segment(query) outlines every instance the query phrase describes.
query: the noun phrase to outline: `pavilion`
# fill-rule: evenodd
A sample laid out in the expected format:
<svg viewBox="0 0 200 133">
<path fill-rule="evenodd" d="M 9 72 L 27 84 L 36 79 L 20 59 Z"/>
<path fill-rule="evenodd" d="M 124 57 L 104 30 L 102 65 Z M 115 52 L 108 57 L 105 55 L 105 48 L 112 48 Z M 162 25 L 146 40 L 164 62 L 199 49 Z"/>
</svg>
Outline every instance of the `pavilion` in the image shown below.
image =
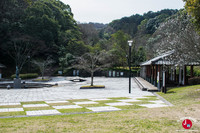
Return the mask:
<svg viewBox="0 0 200 133">
<path fill-rule="evenodd" d="M 189 84 L 188 83 L 188 79 L 189 78 L 193 77 L 193 66 L 199 65 L 199 63 L 189 62 L 185 62 L 181 64 L 177 64 L 177 63 L 171 60 L 170 59 L 170 55 L 171 57 L 174 53 L 174 51 L 170 51 L 156 57 L 152 59 L 147 61 L 140 64 L 141 67 L 140 74 L 141 77 L 149 82 L 158 88 L 158 91 L 163 90 L 166 86 L 166 84 L 183 85 Z M 188 77 L 187 75 L 187 69 L 188 65 L 190 68 L 190 76 Z"/>
</svg>

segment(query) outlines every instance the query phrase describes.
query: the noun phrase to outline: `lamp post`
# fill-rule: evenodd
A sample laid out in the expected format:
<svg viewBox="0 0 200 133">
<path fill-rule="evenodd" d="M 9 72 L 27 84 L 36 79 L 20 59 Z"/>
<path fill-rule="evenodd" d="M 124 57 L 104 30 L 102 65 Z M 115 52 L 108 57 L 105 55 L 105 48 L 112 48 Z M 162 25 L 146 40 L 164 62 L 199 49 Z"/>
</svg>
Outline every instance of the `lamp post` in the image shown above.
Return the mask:
<svg viewBox="0 0 200 133">
<path fill-rule="evenodd" d="M 133 41 L 131 40 L 128 41 L 129 49 L 129 63 L 128 61 L 129 67 L 129 93 L 131 93 L 131 49 Z"/>
</svg>

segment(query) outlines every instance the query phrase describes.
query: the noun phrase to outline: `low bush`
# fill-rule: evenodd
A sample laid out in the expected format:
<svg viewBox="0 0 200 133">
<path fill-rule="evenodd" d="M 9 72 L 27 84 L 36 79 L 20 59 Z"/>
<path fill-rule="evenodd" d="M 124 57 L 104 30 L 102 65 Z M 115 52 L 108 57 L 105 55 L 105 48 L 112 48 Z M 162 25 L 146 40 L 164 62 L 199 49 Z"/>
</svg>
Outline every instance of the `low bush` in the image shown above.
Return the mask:
<svg viewBox="0 0 200 133">
<path fill-rule="evenodd" d="M 19 77 L 22 79 L 26 79 L 37 78 L 38 76 L 38 74 L 36 73 L 28 73 L 26 74 L 19 74 Z M 14 73 L 11 77 L 12 79 L 17 77 L 16 76 Z"/>
<path fill-rule="evenodd" d="M 89 86 L 81 86 L 80 89 L 92 89 L 105 88 L 105 86 L 103 85 L 96 85 L 92 86 L 88 85 Z"/>
<path fill-rule="evenodd" d="M 47 82 L 51 80 L 52 79 L 35 79 L 32 81 L 39 82 Z"/>
<path fill-rule="evenodd" d="M 190 78 L 188 81 L 189 85 L 195 85 L 200 84 L 200 77 L 192 77 L 194 78 Z"/>
</svg>

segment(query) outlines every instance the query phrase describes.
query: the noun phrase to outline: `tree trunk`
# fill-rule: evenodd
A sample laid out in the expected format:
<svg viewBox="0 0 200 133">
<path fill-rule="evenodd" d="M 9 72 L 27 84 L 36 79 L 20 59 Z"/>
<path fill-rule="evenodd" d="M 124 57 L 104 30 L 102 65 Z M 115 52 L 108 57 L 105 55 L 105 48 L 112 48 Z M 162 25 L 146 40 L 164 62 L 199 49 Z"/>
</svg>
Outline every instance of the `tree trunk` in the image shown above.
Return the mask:
<svg viewBox="0 0 200 133">
<path fill-rule="evenodd" d="M 94 76 L 93 74 L 95 73 L 91 72 L 91 86 L 93 86 L 93 77 L 94 79 L 93 75 Z"/>
<path fill-rule="evenodd" d="M 42 80 L 44 80 L 44 72 L 42 72 Z"/>
</svg>

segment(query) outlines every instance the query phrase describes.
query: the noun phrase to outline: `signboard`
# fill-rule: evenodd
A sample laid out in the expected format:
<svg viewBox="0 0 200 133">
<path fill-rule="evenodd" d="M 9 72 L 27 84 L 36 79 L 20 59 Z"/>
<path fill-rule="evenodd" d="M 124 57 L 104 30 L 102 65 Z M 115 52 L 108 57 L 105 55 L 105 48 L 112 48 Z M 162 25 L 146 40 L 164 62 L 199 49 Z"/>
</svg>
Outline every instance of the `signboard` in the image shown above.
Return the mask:
<svg viewBox="0 0 200 133">
<path fill-rule="evenodd" d="M 109 77 L 113 76 L 112 75 L 112 72 L 110 70 L 109 72 Z"/>
</svg>

